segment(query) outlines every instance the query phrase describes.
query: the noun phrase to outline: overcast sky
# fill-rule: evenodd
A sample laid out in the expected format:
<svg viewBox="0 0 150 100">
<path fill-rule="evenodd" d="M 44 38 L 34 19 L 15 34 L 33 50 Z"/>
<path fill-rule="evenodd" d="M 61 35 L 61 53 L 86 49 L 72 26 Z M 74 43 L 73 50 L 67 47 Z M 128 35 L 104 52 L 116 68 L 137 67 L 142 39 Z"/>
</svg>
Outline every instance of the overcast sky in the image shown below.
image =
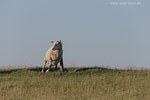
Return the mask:
<svg viewBox="0 0 150 100">
<path fill-rule="evenodd" d="M 0 0 L 0 66 L 21 65 L 36 65 L 41 66 L 43 63 L 43 59 L 48 48 L 52 45 L 50 41 L 53 40 L 63 40 L 64 58 L 64 64 L 68 66 L 78 66 L 85 65 L 90 66 L 99 65 L 119 67 L 128 66 L 146 67 L 150 68 L 150 7 L 150 0 L 85 0 Z"/>
</svg>

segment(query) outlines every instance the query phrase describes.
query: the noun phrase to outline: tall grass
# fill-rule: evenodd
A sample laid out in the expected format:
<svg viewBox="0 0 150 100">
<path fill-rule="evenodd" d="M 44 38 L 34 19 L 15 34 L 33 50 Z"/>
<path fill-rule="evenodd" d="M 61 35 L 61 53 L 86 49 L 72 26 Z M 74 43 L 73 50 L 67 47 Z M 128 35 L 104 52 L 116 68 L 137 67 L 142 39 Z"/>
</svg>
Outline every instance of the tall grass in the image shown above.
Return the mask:
<svg viewBox="0 0 150 100">
<path fill-rule="evenodd" d="M 116 70 L 101 68 L 66 68 L 64 73 L 63 73 L 59 71 L 54 71 L 47 73 L 42 73 L 40 72 L 40 68 L 28 68 L 30 69 L 24 68 L 26 69 L 14 69 L 0 70 L 0 100 L 150 100 L 150 71 L 148 70 Z"/>
</svg>

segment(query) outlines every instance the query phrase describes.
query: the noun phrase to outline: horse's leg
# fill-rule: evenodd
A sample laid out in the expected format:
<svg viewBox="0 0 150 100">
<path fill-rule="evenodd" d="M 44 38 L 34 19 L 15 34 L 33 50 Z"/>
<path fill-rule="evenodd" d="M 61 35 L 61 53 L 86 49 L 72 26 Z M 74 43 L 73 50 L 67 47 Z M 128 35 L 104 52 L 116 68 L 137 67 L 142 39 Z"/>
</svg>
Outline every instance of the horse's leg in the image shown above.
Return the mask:
<svg viewBox="0 0 150 100">
<path fill-rule="evenodd" d="M 49 72 L 51 70 L 51 66 L 52 66 L 49 60 L 49 67 L 46 72 Z"/>
<path fill-rule="evenodd" d="M 60 63 L 60 69 L 63 73 L 64 69 L 63 62 L 63 58 L 61 58 Z"/>
<path fill-rule="evenodd" d="M 55 66 L 55 70 L 57 70 L 57 63 Z"/>
<path fill-rule="evenodd" d="M 44 71 L 47 61 L 44 61 L 43 65 L 42 70 L 41 72 L 45 72 Z"/>
</svg>

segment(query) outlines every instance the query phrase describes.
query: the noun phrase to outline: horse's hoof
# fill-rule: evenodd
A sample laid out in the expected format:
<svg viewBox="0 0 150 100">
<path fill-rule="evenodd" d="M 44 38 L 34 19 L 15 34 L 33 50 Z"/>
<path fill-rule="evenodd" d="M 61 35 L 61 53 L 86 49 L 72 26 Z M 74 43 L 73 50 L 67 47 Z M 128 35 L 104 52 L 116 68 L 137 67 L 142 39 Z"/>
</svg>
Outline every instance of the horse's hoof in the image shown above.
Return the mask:
<svg viewBox="0 0 150 100">
<path fill-rule="evenodd" d="M 48 72 L 49 72 L 49 70 L 45 71 Z"/>
<path fill-rule="evenodd" d="M 45 70 L 40 71 L 43 73 L 44 71 Z"/>
</svg>

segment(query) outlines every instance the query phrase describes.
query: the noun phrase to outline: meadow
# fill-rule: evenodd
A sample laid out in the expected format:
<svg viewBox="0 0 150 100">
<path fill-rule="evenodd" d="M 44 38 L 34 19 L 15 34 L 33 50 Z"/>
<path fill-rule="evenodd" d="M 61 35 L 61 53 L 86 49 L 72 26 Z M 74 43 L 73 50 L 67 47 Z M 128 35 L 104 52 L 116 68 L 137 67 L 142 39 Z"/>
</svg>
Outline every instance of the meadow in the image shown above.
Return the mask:
<svg viewBox="0 0 150 100">
<path fill-rule="evenodd" d="M 0 100 L 150 100 L 150 70 L 126 70 L 110 69 L 98 67 L 90 67 L 65 68 L 65 72 L 60 72 L 58 69 L 57 71 L 53 70 L 51 72 L 45 73 L 40 73 L 41 67 L 34 67 L 32 68 L 24 68 L 16 69 L 18 68 L 10 69 L 0 69 Z"/>
</svg>

